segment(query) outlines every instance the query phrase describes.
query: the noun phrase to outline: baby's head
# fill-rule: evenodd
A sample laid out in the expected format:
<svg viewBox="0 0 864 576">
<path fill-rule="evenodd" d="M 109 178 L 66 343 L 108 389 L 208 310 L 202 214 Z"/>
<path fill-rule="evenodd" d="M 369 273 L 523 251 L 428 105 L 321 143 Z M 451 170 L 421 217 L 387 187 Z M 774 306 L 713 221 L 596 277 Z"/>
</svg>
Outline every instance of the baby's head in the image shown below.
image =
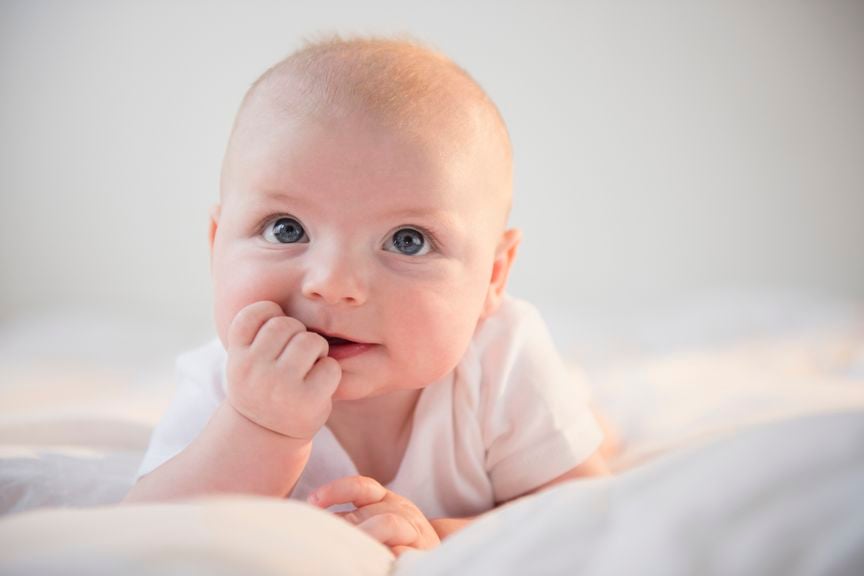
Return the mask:
<svg viewBox="0 0 864 576">
<path fill-rule="evenodd" d="M 336 399 L 360 398 L 399 389 L 424 387 L 452 370 L 464 354 L 477 323 L 499 306 L 519 240 L 519 231 L 506 229 L 512 186 L 511 150 L 505 125 L 492 101 L 465 72 L 441 55 L 409 42 L 374 39 L 336 40 L 310 45 L 272 67 L 253 84 L 243 101 L 234 126 L 223 165 L 220 203 L 212 210 L 211 239 L 216 325 L 223 344 L 232 318 L 249 303 L 270 299 L 313 331 L 373 345 L 361 354 L 340 360 L 343 376 Z"/>
</svg>

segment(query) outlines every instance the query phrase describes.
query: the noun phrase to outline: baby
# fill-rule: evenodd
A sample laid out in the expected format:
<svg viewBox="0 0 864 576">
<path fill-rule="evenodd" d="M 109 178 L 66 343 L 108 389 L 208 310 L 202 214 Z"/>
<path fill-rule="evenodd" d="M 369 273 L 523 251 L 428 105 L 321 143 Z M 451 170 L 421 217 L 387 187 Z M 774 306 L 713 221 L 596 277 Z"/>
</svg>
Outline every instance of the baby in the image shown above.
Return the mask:
<svg viewBox="0 0 864 576">
<path fill-rule="evenodd" d="M 229 141 L 222 171 L 220 202 L 211 211 L 210 244 L 218 340 L 178 359 L 179 389 L 173 403 L 158 426 L 127 502 L 163 500 L 215 493 L 245 493 L 298 498 L 335 511 L 398 554 L 409 548 L 429 548 L 476 516 L 503 503 L 576 477 L 607 472 L 598 450 L 603 435 L 582 393 L 559 357 L 536 309 L 504 293 L 521 234 L 506 227 L 512 188 L 511 151 L 506 127 L 495 105 L 467 73 L 441 55 L 409 42 L 378 39 L 335 40 L 309 45 L 274 66 L 255 82 L 244 98 Z"/>
</svg>

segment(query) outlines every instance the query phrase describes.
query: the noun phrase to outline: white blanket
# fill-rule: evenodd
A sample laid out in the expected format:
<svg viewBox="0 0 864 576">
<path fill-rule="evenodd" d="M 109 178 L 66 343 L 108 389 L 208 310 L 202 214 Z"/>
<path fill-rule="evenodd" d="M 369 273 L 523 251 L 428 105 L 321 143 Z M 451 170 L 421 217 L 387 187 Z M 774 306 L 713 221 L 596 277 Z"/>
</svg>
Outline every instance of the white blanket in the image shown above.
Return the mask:
<svg viewBox="0 0 864 576">
<path fill-rule="evenodd" d="M 743 575 L 836 574 L 864 574 L 864 411 L 799 418 L 764 426 L 652 462 L 609 479 L 571 483 L 498 510 L 450 539 L 437 551 L 402 556 L 396 576 L 424 576 L 454 574 L 572 574 L 595 575 L 634 574 L 669 576 L 703 574 Z"/>
<path fill-rule="evenodd" d="M 548 574 L 654 574 L 666 576 L 701 574 L 860 574 L 864 566 L 864 501 L 859 497 L 864 483 L 864 411 L 797 418 L 765 425 L 651 462 L 611 478 L 570 483 L 500 508 L 453 536 L 432 552 L 409 553 L 394 561 L 386 549 L 337 517 L 301 503 L 268 499 L 215 499 L 179 504 L 72 510 L 49 509 L 22 514 L 0 523 L 0 573 L 52 575 L 176 574 L 201 575 L 295 574 L 378 575 L 424 576 L 459 574 L 537 575 Z"/>
<path fill-rule="evenodd" d="M 165 330 L 132 325 L 89 332 L 90 320 L 0 327 L 0 515 L 0 574 L 267 574 L 272 573 L 395 574 L 607 574 L 629 572 L 656 574 L 864 574 L 864 499 L 860 499 L 864 455 L 864 317 L 859 306 L 821 315 L 795 306 L 779 316 L 799 319 L 768 330 L 727 330 L 723 339 L 709 340 L 710 330 L 687 335 L 687 346 L 669 346 L 670 338 L 644 339 L 637 355 L 631 345 L 597 363 L 583 349 L 569 348 L 568 356 L 587 365 L 595 387 L 595 401 L 622 435 L 613 478 L 575 483 L 500 508 L 452 537 L 435 551 L 405 555 L 395 563 L 388 551 L 337 518 L 298 503 L 255 499 L 210 500 L 175 505 L 112 507 L 130 487 L 151 428 L 172 394 L 170 357 L 124 356 L 127 341 L 142 351 L 175 349 L 160 340 Z"/>
</svg>

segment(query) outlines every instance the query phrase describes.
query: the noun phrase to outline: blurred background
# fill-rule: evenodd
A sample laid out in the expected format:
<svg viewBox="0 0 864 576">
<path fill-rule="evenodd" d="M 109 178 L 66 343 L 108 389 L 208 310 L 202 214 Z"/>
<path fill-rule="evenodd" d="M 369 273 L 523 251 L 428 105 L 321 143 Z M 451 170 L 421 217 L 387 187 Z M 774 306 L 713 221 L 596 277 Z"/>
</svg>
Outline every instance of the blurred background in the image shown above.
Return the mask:
<svg viewBox="0 0 864 576">
<path fill-rule="evenodd" d="M 496 101 L 509 125 L 515 149 L 516 191 L 512 222 L 526 234 L 511 281 L 511 293 L 537 303 L 560 339 L 577 338 L 577 326 L 614 325 L 613 319 L 648 314 L 720 294 L 804 295 L 832 300 L 859 301 L 864 297 L 864 1 L 518 1 L 365 2 L 337 1 L 83 1 L 1 0 L 0 9 L 0 341 L 8 355 L 45 345 L 59 350 L 85 346 L 80 332 L 120 339 L 119 325 L 150 331 L 149 342 L 168 355 L 212 336 L 207 230 L 209 206 L 217 199 L 220 163 L 235 111 L 247 87 L 263 70 L 310 38 L 326 34 L 408 34 L 441 50 L 467 69 Z M 121 341 L 110 354 L 131 354 Z"/>
</svg>

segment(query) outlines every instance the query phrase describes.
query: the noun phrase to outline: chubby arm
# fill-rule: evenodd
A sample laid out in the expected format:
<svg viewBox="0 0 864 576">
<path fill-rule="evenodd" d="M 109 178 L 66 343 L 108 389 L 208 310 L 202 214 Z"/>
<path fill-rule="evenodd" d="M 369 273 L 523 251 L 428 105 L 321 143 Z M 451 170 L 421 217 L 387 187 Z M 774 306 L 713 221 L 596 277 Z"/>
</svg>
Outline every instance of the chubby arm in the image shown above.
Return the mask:
<svg viewBox="0 0 864 576">
<path fill-rule="evenodd" d="M 290 438 L 256 424 L 238 412 L 226 401 L 221 405 L 200 435 L 182 452 L 140 479 L 124 499 L 124 503 L 132 503 L 169 500 L 216 493 L 246 493 L 263 495 L 284 496 L 290 491 L 306 464 L 311 448 L 311 440 Z"/>
<path fill-rule="evenodd" d="M 602 454 L 601 449 L 599 449 L 587 459 L 572 469 L 544 484 L 529 493 L 530 494 L 538 493 L 551 487 L 569 481 L 584 478 L 600 476 L 607 476 L 611 474 L 608 466 Z"/>
<path fill-rule="evenodd" d="M 531 494 L 535 494 L 559 484 L 569 481 L 594 476 L 605 476 L 610 474 L 609 469 L 602 455 L 603 447 L 577 466 L 561 475 L 531 491 L 521 496 L 512 499 L 511 502 Z M 467 517 L 465 518 L 442 518 L 429 520 L 441 540 L 465 527 L 478 517 Z"/>
<path fill-rule="evenodd" d="M 338 361 L 328 357 L 328 343 L 319 335 L 307 331 L 299 321 L 284 315 L 280 307 L 272 302 L 257 302 L 242 309 L 232 321 L 227 340 L 227 400 L 222 403 L 200 435 L 181 453 L 141 479 L 128 494 L 124 502 L 160 501 L 214 493 L 248 493 L 283 497 L 290 492 L 308 461 L 313 437 L 329 416 L 332 406 L 331 397 L 341 377 Z"/>
<path fill-rule="evenodd" d="M 618 436 L 608 420 L 598 413 L 593 411 L 603 432 L 603 439 L 599 448 L 587 459 L 572 469 L 531 491 L 509 501 L 514 501 L 525 496 L 541 492 L 556 485 L 569 481 L 583 478 L 599 476 L 607 476 L 611 474 L 607 461 L 617 453 L 619 441 Z M 463 528 L 472 522 L 476 517 L 466 518 L 444 518 L 429 520 L 441 540 Z"/>
</svg>

